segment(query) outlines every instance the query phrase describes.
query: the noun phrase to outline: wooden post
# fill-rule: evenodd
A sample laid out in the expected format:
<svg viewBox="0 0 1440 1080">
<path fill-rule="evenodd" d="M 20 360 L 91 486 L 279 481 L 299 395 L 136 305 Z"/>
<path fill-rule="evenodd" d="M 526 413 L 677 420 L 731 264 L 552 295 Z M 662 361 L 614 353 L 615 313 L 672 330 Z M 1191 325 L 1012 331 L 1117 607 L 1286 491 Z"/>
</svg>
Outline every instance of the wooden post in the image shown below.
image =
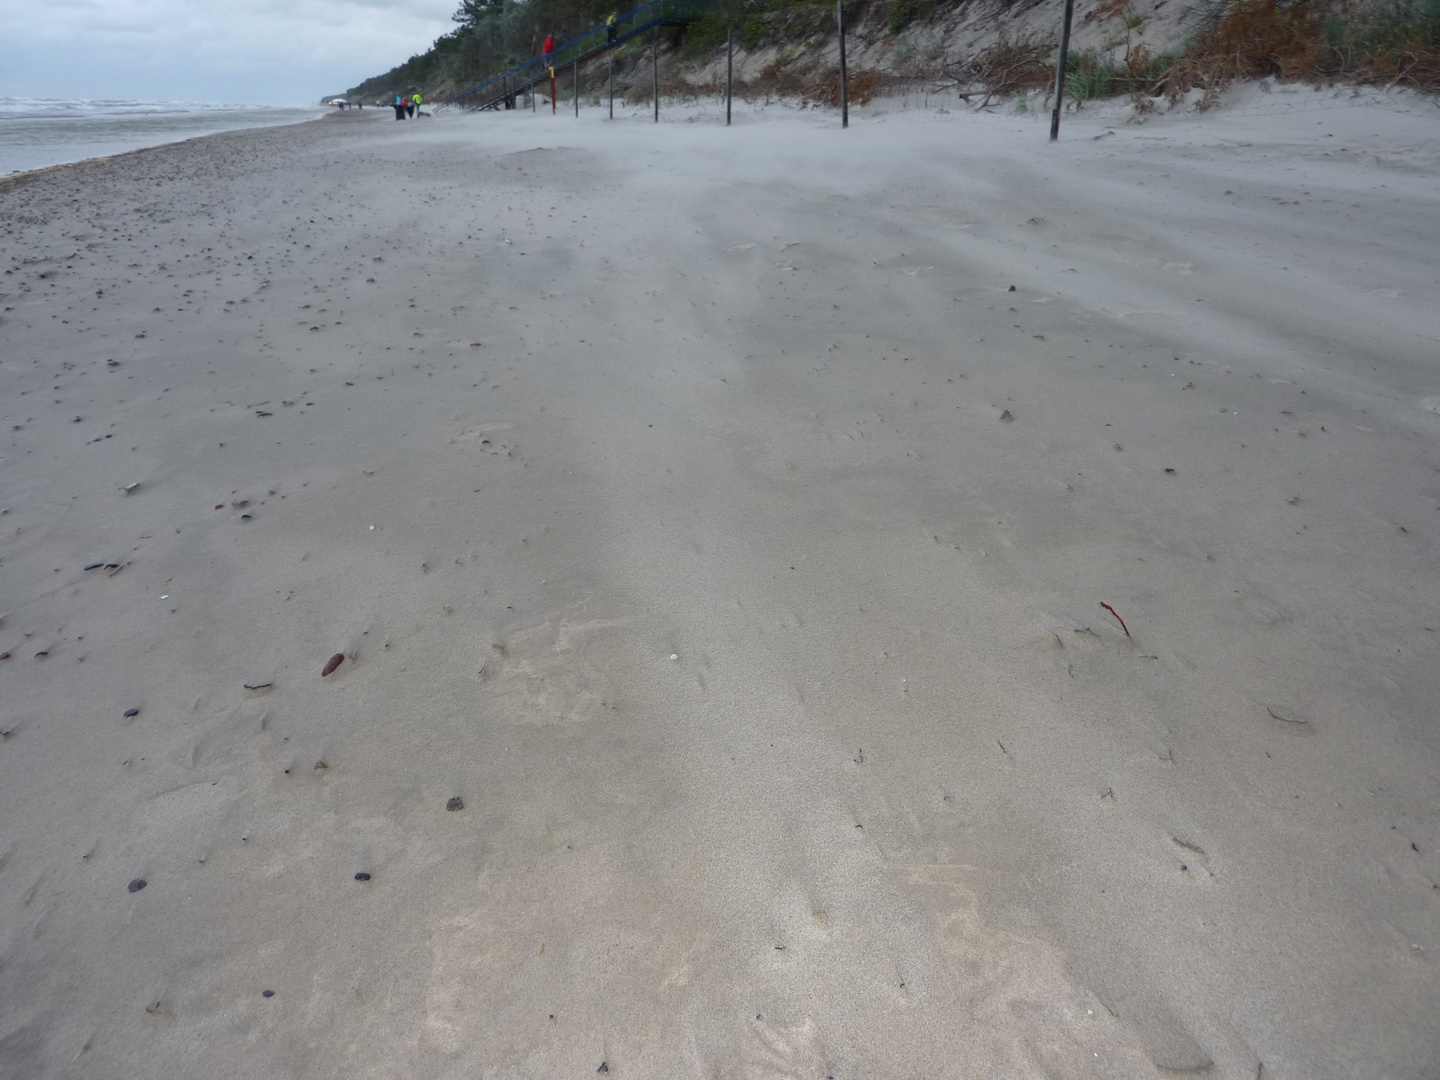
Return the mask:
<svg viewBox="0 0 1440 1080">
<path fill-rule="evenodd" d="M 654 122 L 658 124 L 659 116 L 658 68 L 658 37 L 659 33 L 658 28 L 652 37 L 652 91 L 654 103 Z"/>
<path fill-rule="evenodd" d="M 1062 30 L 1058 54 L 1053 108 L 1050 135 L 1050 141 L 1055 142 L 1058 138 L 1065 83 L 1065 76 L 1068 57 L 1068 49 L 1073 17 L 1074 0 L 1065 0 Z"/>
<path fill-rule="evenodd" d="M 845 27 L 843 13 L 843 0 L 837 0 L 836 14 L 839 40 L 840 95 L 842 114 L 842 128 L 848 128 L 848 96 L 846 52 Z"/>
<path fill-rule="evenodd" d="M 550 93 L 552 101 L 552 116 L 556 114 L 557 110 L 557 102 L 556 79 L 553 66 L 547 65 L 549 80 Z"/>
<path fill-rule="evenodd" d="M 574 99 L 574 109 L 576 118 L 578 118 L 580 109 L 579 105 L 578 86 L 578 59 L 572 63 L 572 87 Z"/>
<path fill-rule="evenodd" d="M 613 51 L 607 53 L 607 74 L 609 105 L 609 117 L 612 121 L 614 117 L 614 108 L 613 110 L 614 98 L 613 65 Z"/>
<path fill-rule="evenodd" d="M 726 124 L 730 127 L 732 120 L 733 70 L 733 30 L 727 32 L 727 64 L 726 87 Z"/>
</svg>

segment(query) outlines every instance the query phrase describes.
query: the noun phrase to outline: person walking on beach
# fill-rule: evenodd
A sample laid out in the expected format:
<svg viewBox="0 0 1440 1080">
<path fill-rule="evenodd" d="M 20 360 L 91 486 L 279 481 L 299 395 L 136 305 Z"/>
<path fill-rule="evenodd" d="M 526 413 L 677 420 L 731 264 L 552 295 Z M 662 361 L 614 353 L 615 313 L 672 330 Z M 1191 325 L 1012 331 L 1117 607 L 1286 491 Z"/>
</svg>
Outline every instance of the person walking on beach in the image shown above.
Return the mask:
<svg viewBox="0 0 1440 1080">
<path fill-rule="evenodd" d="M 618 12 L 612 12 L 606 20 L 607 44 L 613 45 L 616 40 Z"/>
<path fill-rule="evenodd" d="M 415 114 L 419 114 L 422 101 L 422 95 L 418 92 L 413 94 L 412 103 Z"/>
<path fill-rule="evenodd" d="M 397 94 L 394 101 L 395 117 L 396 120 L 402 120 L 406 118 L 406 112 L 404 100 L 402 96 Z"/>
<path fill-rule="evenodd" d="M 548 69 L 552 68 L 553 55 L 555 51 L 555 43 L 553 35 L 547 35 L 542 45 L 542 55 L 545 67 Z"/>
<path fill-rule="evenodd" d="M 413 100 L 409 98 L 402 98 L 407 117 L 410 118 L 414 118 L 415 109 L 415 105 Z"/>
</svg>

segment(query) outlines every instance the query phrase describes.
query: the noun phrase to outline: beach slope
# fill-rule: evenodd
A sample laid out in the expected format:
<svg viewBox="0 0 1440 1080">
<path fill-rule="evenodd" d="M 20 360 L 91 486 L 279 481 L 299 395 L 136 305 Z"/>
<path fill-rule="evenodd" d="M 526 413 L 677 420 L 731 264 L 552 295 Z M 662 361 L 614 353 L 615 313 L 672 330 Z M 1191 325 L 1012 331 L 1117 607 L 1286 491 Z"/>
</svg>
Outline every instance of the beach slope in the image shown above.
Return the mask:
<svg viewBox="0 0 1440 1080">
<path fill-rule="evenodd" d="M 747 109 L 728 130 L 708 106 L 663 123 L 510 113 L 398 123 L 369 111 L 88 162 L 0 183 L 0 823 L 0 1077 L 1023 1077 L 1426 1078 L 1440 1071 L 1440 384 L 1434 107 L 1305 92 L 1134 126 L 1083 113 L 1052 147 L 1036 118 L 876 111 L 842 132 L 830 114 Z"/>
</svg>

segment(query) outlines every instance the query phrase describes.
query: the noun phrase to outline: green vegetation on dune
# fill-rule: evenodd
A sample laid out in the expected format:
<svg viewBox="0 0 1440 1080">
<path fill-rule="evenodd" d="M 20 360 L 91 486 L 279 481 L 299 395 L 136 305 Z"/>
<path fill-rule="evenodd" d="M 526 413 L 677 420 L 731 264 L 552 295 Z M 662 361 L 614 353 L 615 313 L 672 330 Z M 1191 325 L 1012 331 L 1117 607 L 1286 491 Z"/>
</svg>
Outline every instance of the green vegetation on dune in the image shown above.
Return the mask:
<svg viewBox="0 0 1440 1080">
<path fill-rule="evenodd" d="M 462 88 L 538 55 L 544 38 L 551 33 L 560 42 L 602 23 L 612 13 L 623 13 L 638 5 L 633 2 L 610 3 L 599 0 L 464 0 L 453 16 L 457 29 L 441 37 L 424 53 L 347 91 L 350 98 L 382 99 L 417 88 L 431 96 Z M 834 32 L 834 0 L 714 0 L 709 13 L 682 33 L 671 32 L 672 44 L 684 44 L 691 54 L 718 46 L 733 29 L 742 48 L 750 50 L 765 44 L 784 44 Z M 939 6 L 940 0 L 864 0 L 846 5 L 858 15 L 876 8 L 888 20 L 891 7 L 928 11 Z"/>
<path fill-rule="evenodd" d="M 1129 0 L 1101 0 L 1084 18 L 1098 20 L 1105 32 L 1103 49 L 1073 53 L 1067 71 L 1067 91 L 1078 100 L 1129 94 L 1143 107 L 1142 98 L 1176 97 L 1198 87 L 1209 95 L 1233 80 L 1272 76 L 1286 80 L 1370 82 L 1440 92 L 1440 0 L 1193 0 L 1188 5 L 1201 32 L 1180 51 L 1157 55 L 1140 41 L 1147 22 L 1154 17 Z M 419 90 L 429 98 L 442 97 L 538 55 L 546 34 L 561 42 L 637 5 L 596 0 L 463 0 L 453 17 L 458 27 L 402 64 L 351 89 L 346 96 L 376 101 Z M 710 12 L 683 31 L 670 31 L 671 43 L 698 62 L 709 59 L 731 30 L 746 52 L 773 45 L 781 49 L 762 81 L 783 92 L 828 82 L 810 67 L 787 79 L 786 56 L 834 33 L 834 0 L 714 0 Z M 1044 88 L 1053 75 L 1055 40 L 1048 32 L 1008 39 L 997 27 L 997 40 L 968 57 L 940 56 L 925 64 L 902 62 L 897 70 L 851 71 L 873 91 L 894 83 L 924 82 L 957 90 L 968 101 L 976 90 L 986 97 Z M 898 62 L 914 52 L 902 44 L 910 30 L 953 20 L 968 0 L 848 0 L 847 19 L 867 40 L 900 40 L 893 54 Z"/>
<path fill-rule="evenodd" d="M 458 28 L 438 39 L 430 49 L 381 75 L 363 82 L 349 91 L 349 96 L 381 99 L 416 88 L 434 97 L 446 90 L 464 87 L 540 54 L 543 38 L 552 33 L 559 42 L 601 23 L 613 12 L 624 12 L 637 5 L 632 2 L 614 4 L 593 0 L 464 0 L 453 16 Z"/>
</svg>

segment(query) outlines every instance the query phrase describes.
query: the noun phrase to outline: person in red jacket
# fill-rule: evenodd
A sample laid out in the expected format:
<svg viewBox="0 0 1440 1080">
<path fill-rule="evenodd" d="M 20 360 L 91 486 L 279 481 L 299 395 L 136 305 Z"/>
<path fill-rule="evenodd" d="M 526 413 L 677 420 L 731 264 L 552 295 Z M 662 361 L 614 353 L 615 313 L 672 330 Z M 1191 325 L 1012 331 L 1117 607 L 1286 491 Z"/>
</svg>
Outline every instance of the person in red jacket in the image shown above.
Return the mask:
<svg viewBox="0 0 1440 1080">
<path fill-rule="evenodd" d="M 548 34 L 542 45 L 542 56 L 546 67 L 551 69 L 555 45 L 554 36 Z"/>
</svg>

